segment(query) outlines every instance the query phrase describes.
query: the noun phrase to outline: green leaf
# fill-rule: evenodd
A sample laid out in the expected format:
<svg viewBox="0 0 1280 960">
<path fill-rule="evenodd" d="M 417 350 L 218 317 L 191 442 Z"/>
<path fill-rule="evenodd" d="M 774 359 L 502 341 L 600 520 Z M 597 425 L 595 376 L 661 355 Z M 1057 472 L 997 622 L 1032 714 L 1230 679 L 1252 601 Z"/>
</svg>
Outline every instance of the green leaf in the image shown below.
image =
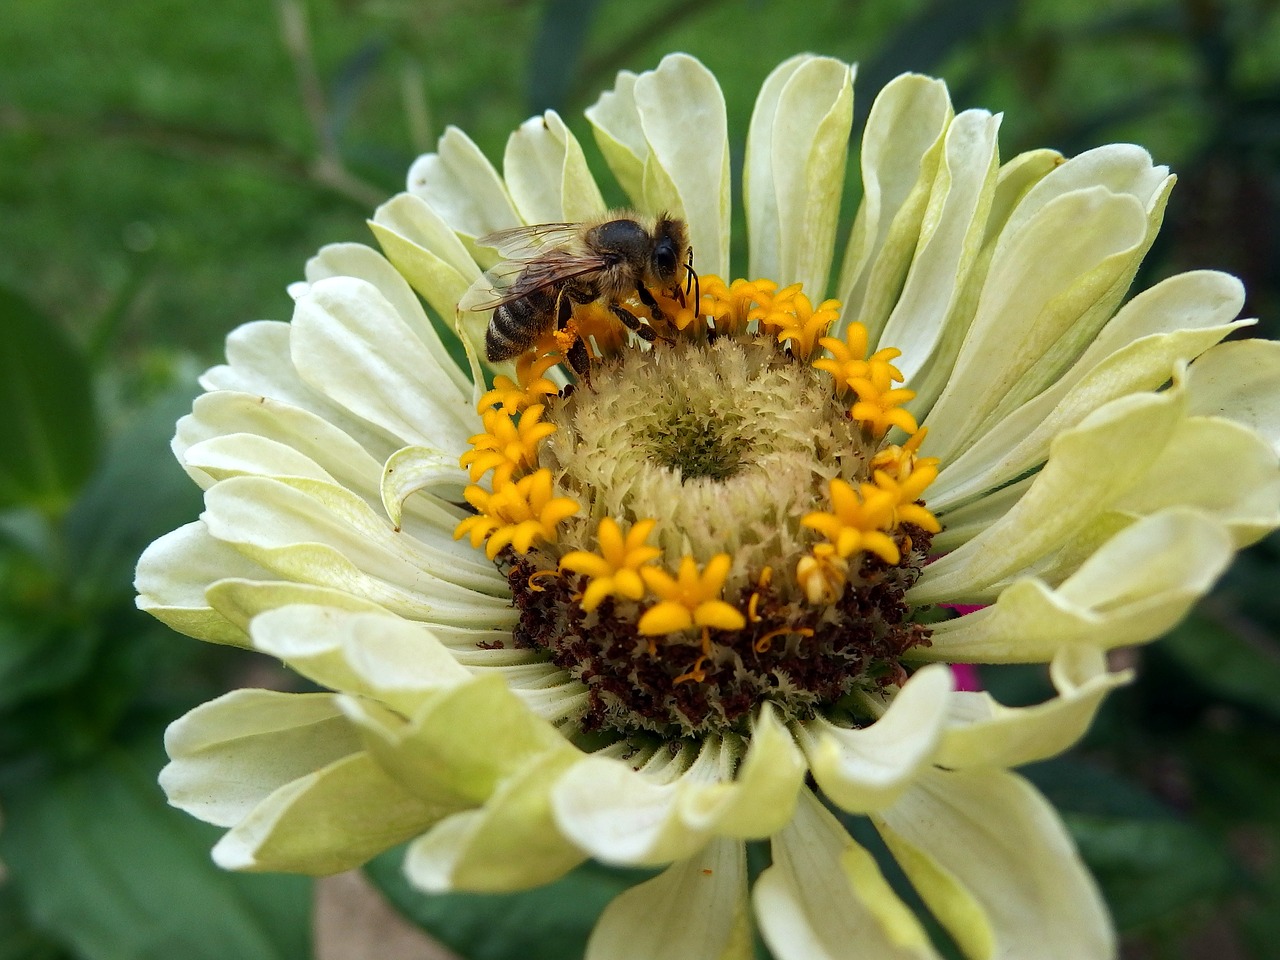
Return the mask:
<svg viewBox="0 0 1280 960">
<path fill-rule="evenodd" d="M 78 595 L 132 596 L 132 582 L 137 559 L 149 542 L 197 517 L 201 507 L 200 491 L 176 461 L 169 446 L 178 419 L 189 412 L 197 389 L 195 384 L 175 386 L 152 400 L 147 406 L 134 412 L 111 440 L 101 466 L 66 516 L 66 535 Z"/>
<path fill-rule="evenodd" d="M 22 900 L 34 925 L 69 945 L 82 960 L 173 960 L 293 960 L 310 955 L 310 880 L 296 877 L 235 875 L 218 870 L 208 855 L 217 832 L 167 807 L 154 777 L 161 758 L 153 754 L 161 735 L 155 730 L 146 752 L 110 747 L 89 765 L 46 779 L 12 775 L 0 787 L 5 813 L 0 852 L 9 872 L 8 882 Z"/>
<path fill-rule="evenodd" d="M 1234 865 L 1213 840 L 1190 824 L 1171 819 L 1137 820 L 1109 817 L 1065 814 L 1064 819 L 1109 903 L 1117 927 L 1124 931 L 1171 917 L 1188 906 L 1220 895 L 1228 888 L 1235 872 Z"/>
<path fill-rule="evenodd" d="M 71 960 L 70 956 L 61 945 L 34 928 L 30 923 L 10 884 L 0 883 L 0 931 L 4 932 L 0 939 L 0 960 Z"/>
<path fill-rule="evenodd" d="M 1269 632 L 1256 627 L 1241 613 L 1231 618 L 1212 619 L 1204 613 L 1197 613 L 1169 634 L 1160 645 L 1161 652 L 1173 660 L 1199 684 L 1226 700 L 1262 711 L 1271 717 L 1280 719 L 1280 645 Z"/>
<path fill-rule="evenodd" d="M 57 325 L 16 293 L 0 288 L 0 409 L 5 413 L 0 419 L 0 509 L 13 506 L 33 506 L 50 516 L 57 516 L 65 509 L 94 468 L 98 452 L 98 433 L 89 366 L 83 353 Z"/>
<path fill-rule="evenodd" d="M 559 881 L 543 887 L 507 894 L 424 894 L 410 887 L 401 870 L 402 850 L 392 850 L 370 862 L 365 872 L 404 915 L 469 960 L 577 960 L 583 955 L 588 936 L 604 906 L 620 892 L 652 876 L 653 872 L 613 869 L 594 863 L 583 864 Z"/>
<path fill-rule="evenodd" d="M 49 624 L 36 621 L 0 620 L 0 710 L 6 710 L 31 699 L 66 687 L 82 676 L 92 657 L 96 643 L 96 635 L 91 629 L 57 629 Z"/>
<path fill-rule="evenodd" d="M 1117 925 L 1123 931 L 1172 918 L 1180 910 L 1224 893 L 1237 873 L 1236 866 L 1215 839 L 1195 825 L 1175 817 L 1167 807 L 1141 787 L 1107 771 L 1069 756 L 1030 766 L 1022 771 L 1059 809 L 1086 862 L 1103 891 Z"/>
</svg>

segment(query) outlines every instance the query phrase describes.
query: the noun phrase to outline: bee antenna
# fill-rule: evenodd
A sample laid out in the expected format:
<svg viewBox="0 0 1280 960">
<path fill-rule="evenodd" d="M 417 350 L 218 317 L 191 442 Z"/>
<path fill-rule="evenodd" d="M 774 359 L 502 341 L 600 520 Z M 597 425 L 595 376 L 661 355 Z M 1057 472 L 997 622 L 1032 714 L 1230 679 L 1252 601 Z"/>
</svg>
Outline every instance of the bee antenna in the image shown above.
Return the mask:
<svg viewBox="0 0 1280 960">
<path fill-rule="evenodd" d="M 689 246 L 686 267 L 687 272 L 685 293 L 688 294 L 692 288 L 694 292 L 695 313 L 700 313 L 700 280 L 693 266 L 693 247 Z"/>
</svg>

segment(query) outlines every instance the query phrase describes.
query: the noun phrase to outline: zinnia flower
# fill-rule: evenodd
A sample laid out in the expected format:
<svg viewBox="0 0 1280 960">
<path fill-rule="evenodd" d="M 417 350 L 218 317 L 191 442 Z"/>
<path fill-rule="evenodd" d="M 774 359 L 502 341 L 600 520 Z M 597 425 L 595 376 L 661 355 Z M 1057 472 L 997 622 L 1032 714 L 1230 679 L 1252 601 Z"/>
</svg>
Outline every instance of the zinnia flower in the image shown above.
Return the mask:
<svg viewBox="0 0 1280 960">
<path fill-rule="evenodd" d="M 336 872 L 407 839 L 406 874 L 421 890 L 514 890 L 553 881 L 585 859 L 664 869 L 608 906 L 587 948 L 591 959 L 752 957 L 752 918 L 777 957 L 935 958 L 928 936 L 836 814 L 867 816 L 920 896 L 968 957 L 1107 958 L 1116 948 L 1105 908 L 1054 810 L 1012 767 L 1059 753 L 1080 738 L 1105 695 L 1128 677 L 1105 667 L 1107 649 L 1151 640 L 1177 622 L 1241 548 L 1280 524 L 1276 345 L 1219 341 L 1241 326 L 1242 286 L 1221 272 L 1182 273 L 1122 302 L 1157 228 L 1174 179 L 1137 146 L 1109 145 L 1068 160 L 1046 149 L 1000 161 L 997 115 L 954 111 L 941 81 L 902 75 L 876 97 L 861 143 L 862 202 L 837 271 L 833 264 L 853 100 L 851 67 L 828 58 L 796 56 L 766 79 L 750 124 L 744 173 L 748 260 L 745 279 L 730 273 L 730 164 L 724 104 L 717 82 L 697 60 L 676 54 L 642 76 L 624 73 L 587 113 L 604 156 L 641 220 L 664 211 L 686 222 L 698 276 L 619 305 L 647 324 L 652 344 L 629 335 L 606 303 L 584 304 L 515 363 L 485 368 L 485 312 L 458 312 L 459 301 L 501 258 L 484 237 L 524 225 L 612 218 L 576 139 L 553 111 L 512 134 L 500 176 L 463 132 L 451 128 L 371 221 L 383 253 L 353 243 L 326 247 L 308 266 L 291 321 L 239 327 L 173 442 L 178 459 L 205 491 L 205 514 L 152 545 L 138 565 L 139 605 L 187 635 L 271 653 L 323 689 L 309 694 L 240 689 L 195 709 L 169 728 L 163 785 L 172 803 L 227 830 L 213 855 L 227 869 Z M 1005 708 L 985 693 L 956 691 L 947 663 L 1048 662 L 1058 696 L 1033 708 Z M 565 352 L 574 341 L 589 349 L 591 382 L 566 389 Z M 457 366 L 421 302 L 461 333 L 472 369 Z M 768 839 L 772 863 L 750 883 L 745 843 Z"/>
</svg>

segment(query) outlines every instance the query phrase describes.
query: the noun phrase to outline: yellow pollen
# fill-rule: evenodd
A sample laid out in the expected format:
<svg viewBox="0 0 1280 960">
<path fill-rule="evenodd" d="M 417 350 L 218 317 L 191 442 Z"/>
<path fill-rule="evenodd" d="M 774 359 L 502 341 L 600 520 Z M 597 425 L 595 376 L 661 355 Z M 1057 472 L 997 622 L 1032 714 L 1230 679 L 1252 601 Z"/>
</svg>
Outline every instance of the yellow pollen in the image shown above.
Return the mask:
<svg viewBox="0 0 1280 960">
<path fill-rule="evenodd" d="M 592 612 L 608 595 L 635 601 L 644 597 L 645 587 L 641 574 L 642 566 L 661 555 L 661 549 L 645 544 L 656 523 L 655 519 L 638 520 L 624 536 L 617 522 L 609 516 L 601 520 L 597 531 L 598 553 L 574 551 L 567 554 L 560 560 L 560 568 L 582 574 L 592 581 L 583 594 L 581 604 L 583 611 Z"/>
<path fill-rule="evenodd" d="M 644 612 L 636 627 L 642 635 L 661 635 L 686 630 L 695 626 L 708 629 L 739 630 L 747 624 L 743 614 L 733 606 L 719 598 L 732 563 L 729 554 L 718 554 L 711 559 L 700 574 L 693 556 L 684 555 L 677 576 L 673 578 L 665 571 L 653 566 L 642 567 L 639 571 L 646 585 L 661 601 Z"/>
<path fill-rule="evenodd" d="M 469 535 L 472 546 L 478 548 L 486 539 L 486 554 L 491 561 L 508 544 L 519 554 L 526 554 L 536 541 L 556 542 L 558 523 L 581 510 L 579 504 L 570 498 L 554 496 L 551 471 L 544 468 L 517 480 L 495 485 L 494 493 L 490 493 L 477 485 L 469 486 L 464 493 L 465 498 L 477 511 L 477 515 L 463 520 L 454 531 L 454 540 Z"/>
<path fill-rule="evenodd" d="M 626 329 L 611 311 L 599 302 L 574 307 L 574 321 L 577 325 L 578 335 L 590 344 L 594 344 L 596 353 L 603 356 L 613 355 L 623 348 L 629 337 Z"/>
</svg>

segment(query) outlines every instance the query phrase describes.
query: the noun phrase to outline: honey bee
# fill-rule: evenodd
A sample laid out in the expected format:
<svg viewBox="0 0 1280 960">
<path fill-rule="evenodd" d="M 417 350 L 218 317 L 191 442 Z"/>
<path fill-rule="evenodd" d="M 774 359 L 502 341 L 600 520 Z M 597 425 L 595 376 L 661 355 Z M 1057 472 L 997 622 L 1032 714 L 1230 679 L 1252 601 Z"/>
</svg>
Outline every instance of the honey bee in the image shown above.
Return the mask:
<svg viewBox="0 0 1280 960">
<path fill-rule="evenodd" d="M 504 259 L 471 287 L 458 303 L 461 311 L 494 310 L 484 340 L 490 362 L 514 359 L 549 332 L 567 330 L 576 304 L 602 303 L 628 328 L 650 343 L 659 335 L 621 303 L 635 294 L 659 323 L 666 318 L 651 290 L 664 290 L 681 303 L 697 280 L 685 221 L 664 214 L 648 219 L 629 211 L 616 211 L 591 222 L 534 224 L 500 231 L 479 238 L 478 243 L 496 248 Z M 574 336 L 566 357 L 576 373 L 589 380 L 589 355 L 581 337 Z"/>
</svg>

